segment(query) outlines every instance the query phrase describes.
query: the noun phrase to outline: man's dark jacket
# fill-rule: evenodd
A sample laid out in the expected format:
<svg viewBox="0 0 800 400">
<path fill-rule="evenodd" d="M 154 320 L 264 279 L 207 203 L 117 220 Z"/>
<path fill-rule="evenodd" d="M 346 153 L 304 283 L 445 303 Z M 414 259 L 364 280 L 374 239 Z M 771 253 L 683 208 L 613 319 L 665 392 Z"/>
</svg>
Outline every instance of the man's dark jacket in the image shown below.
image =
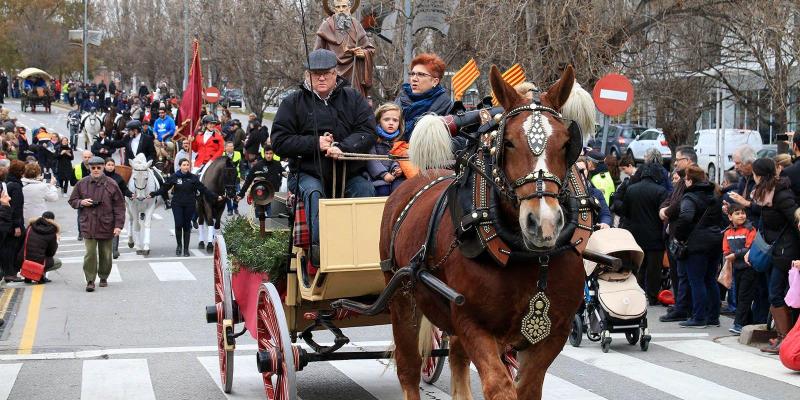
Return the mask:
<svg viewBox="0 0 800 400">
<path fill-rule="evenodd" d="M 11 175 L 8 175 L 6 179 L 6 185 L 10 199 L 11 213 L 11 228 L 12 230 L 16 228 L 24 229 L 24 219 L 23 215 L 24 197 L 22 189 L 22 184 L 19 178 Z"/>
<path fill-rule="evenodd" d="M 144 154 L 147 160 L 151 161 L 155 159 L 156 155 L 153 136 L 145 133 L 140 133 L 140 142 L 136 153 L 133 152 L 131 145 L 132 137 L 126 136 L 119 140 L 111 142 L 112 147 L 117 148 L 124 147 L 126 152 L 125 165 L 130 165 L 130 160 L 134 159 L 137 154 Z"/>
<path fill-rule="evenodd" d="M 337 77 L 337 84 L 327 100 L 323 100 L 304 85 L 297 91 L 289 95 L 281 104 L 276 114 L 273 124 L 272 143 L 275 153 L 281 157 L 289 159 L 289 165 L 292 172 L 298 171 L 318 178 L 323 176 L 330 180 L 332 176 L 333 160 L 325 155 L 319 148 L 319 136 L 329 131 L 341 150 L 346 153 L 368 153 L 376 141 L 374 117 L 371 109 L 363 96 L 353 89 L 346 86 L 346 81 Z M 347 164 L 347 178 L 359 175 L 366 170 L 366 161 L 354 161 Z M 339 169 L 341 175 L 342 169 L 340 164 Z"/>
<path fill-rule="evenodd" d="M 791 188 L 796 197 L 800 199 L 800 156 L 794 160 L 792 165 L 782 170 L 781 176 L 789 179 Z"/>
<path fill-rule="evenodd" d="M 644 251 L 664 250 L 663 229 L 663 224 L 658 215 L 659 205 L 666 200 L 669 194 L 665 188 L 660 184 L 661 174 L 660 169 L 650 168 L 646 165 L 641 168 L 641 178 L 627 188 L 622 204 L 621 213 L 626 222 L 626 228 L 631 232 L 637 243 Z"/>
</svg>

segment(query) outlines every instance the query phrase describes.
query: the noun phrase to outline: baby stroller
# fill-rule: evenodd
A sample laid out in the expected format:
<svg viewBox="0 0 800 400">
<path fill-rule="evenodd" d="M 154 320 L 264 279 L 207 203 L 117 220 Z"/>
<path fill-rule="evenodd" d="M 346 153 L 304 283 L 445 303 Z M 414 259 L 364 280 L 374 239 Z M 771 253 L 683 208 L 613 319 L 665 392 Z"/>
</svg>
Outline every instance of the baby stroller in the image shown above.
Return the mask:
<svg viewBox="0 0 800 400">
<path fill-rule="evenodd" d="M 584 260 L 586 275 L 584 303 L 574 318 L 569 339 L 571 346 L 579 347 L 584 333 L 590 341 L 600 341 L 603 353 L 610 351 L 611 333 L 624 333 L 629 344 L 634 345 L 638 342 L 642 351 L 647 351 L 651 338 L 647 324 L 646 316 L 648 303 L 645 292 L 640 288 L 635 275 L 643 259 L 643 252 L 628 230 L 612 228 L 594 231 L 587 244 L 587 249 L 621 259 L 622 265 L 617 268 Z"/>
</svg>

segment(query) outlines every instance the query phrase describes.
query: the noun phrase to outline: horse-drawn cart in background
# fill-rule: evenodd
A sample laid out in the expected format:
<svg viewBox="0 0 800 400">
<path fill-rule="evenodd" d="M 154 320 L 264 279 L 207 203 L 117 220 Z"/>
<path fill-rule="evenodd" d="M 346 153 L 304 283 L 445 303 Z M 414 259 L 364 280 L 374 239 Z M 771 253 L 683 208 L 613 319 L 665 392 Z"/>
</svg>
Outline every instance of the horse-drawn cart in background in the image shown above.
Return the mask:
<svg viewBox="0 0 800 400">
<path fill-rule="evenodd" d="M 33 82 L 32 86 L 20 85 L 23 89 L 21 96 L 21 111 L 25 112 L 30 108 L 31 112 L 35 112 L 37 106 L 42 106 L 47 112 L 51 112 L 51 103 L 53 100 L 53 95 L 47 83 L 52 79 L 51 75 L 44 71 L 36 68 L 27 68 L 18 73 L 18 78 L 24 80 Z"/>
</svg>

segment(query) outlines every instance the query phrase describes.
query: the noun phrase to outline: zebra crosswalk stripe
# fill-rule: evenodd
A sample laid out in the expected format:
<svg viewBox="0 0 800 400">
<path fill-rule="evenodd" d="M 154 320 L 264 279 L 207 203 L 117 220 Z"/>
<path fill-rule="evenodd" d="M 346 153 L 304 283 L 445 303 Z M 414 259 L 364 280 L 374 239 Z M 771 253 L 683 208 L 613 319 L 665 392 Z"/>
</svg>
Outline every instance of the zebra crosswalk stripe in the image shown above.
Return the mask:
<svg viewBox="0 0 800 400">
<path fill-rule="evenodd" d="M 120 273 L 119 266 L 118 264 L 112 264 L 112 268 L 107 280 L 110 283 L 118 283 L 122 282 L 122 278 Z"/>
<path fill-rule="evenodd" d="M 11 392 L 16 381 L 18 375 L 22 366 L 22 363 L 16 363 L 12 364 L 0 364 L 0 399 L 4 400 L 9 398 Z"/>
<path fill-rule="evenodd" d="M 261 374 L 258 371 L 255 364 L 255 357 L 249 356 L 234 356 L 233 392 L 231 395 L 225 394 L 226 398 L 245 399 L 265 399 L 265 390 Z M 218 388 L 222 391 L 219 369 L 219 359 L 217 355 L 205 357 L 197 357 L 198 360 L 214 381 Z"/>
<path fill-rule="evenodd" d="M 150 262 L 149 265 L 157 277 L 161 281 L 193 281 L 197 279 L 194 276 L 185 266 L 182 262 Z"/>
<path fill-rule="evenodd" d="M 129 399 L 146 400 L 155 400 L 155 396 L 146 359 L 114 359 L 112 360 L 87 360 L 83 362 L 81 393 L 81 400 L 125 400 Z"/>
<path fill-rule="evenodd" d="M 681 399 L 692 400 L 698 399 L 711 400 L 757 400 L 757 398 L 728 388 L 713 382 L 648 362 L 641 359 L 612 351 L 604 354 L 597 348 L 575 348 L 571 346 L 565 346 L 560 354 L 595 367 L 623 376 Z"/>
<path fill-rule="evenodd" d="M 337 361 L 329 363 L 377 399 L 386 400 L 403 400 L 404 398 L 395 370 L 387 368 L 386 361 L 374 360 L 349 360 L 345 361 Z M 428 399 L 447 400 L 452 398 L 448 394 L 433 386 L 424 384 L 420 386 L 421 395 L 421 399 Z"/>
<path fill-rule="evenodd" d="M 544 400 L 562 400 L 566 399 L 573 400 L 605 400 L 607 399 L 590 391 L 547 372 L 544 379 L 542 398 Z M 477 368 L 471 363 L 469 368 L 477 373 Z"/>
<path fill-rule="evenodd" d="M 710 341 L 691 340 L 689 341 L 667 341 L 653 344 L 716 364 L 769 378 L 800 387 L 800 375 L 786 368 L 775 358 L 738 350 Z"/>
</svg>

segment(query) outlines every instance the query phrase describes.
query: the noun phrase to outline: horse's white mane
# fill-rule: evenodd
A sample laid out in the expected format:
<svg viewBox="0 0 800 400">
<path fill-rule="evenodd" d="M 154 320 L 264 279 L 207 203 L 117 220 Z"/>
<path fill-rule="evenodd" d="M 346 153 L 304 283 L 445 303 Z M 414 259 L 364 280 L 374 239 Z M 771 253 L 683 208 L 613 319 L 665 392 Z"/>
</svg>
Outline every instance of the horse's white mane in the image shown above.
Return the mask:
<svg viewBox="0 0 800 400">
<path fill-rule="evenodd" d="M 136 155 L 136 157 L 131 161 L 131 165 L 134 169 L 139 170 L 145 170 L 148 168 L 147 164 L 147 160 L 144 154 L 140 153 Z"/>
<path fill-rule="evenodd" d="M 591 95 L 576 81 L 574 83 L 569 97 L 561 109 L 562 117 L 576 121 L 580 127 L 583 137 L 583 144 L 586 144 L 590 136 L 595 130 L 596 119 L 595 116 L 595 105 Z"/>
<path fill-rule="evenodd" d="M 450 133 L 441 117 L 431 114 L 426 115 L 419 119 L 415 126 L 409 142 L 409 150 L 408 152 L 410 161 L 422 171 L 443 168 L 452 164 L 453 153 Z"/>
</svg>

